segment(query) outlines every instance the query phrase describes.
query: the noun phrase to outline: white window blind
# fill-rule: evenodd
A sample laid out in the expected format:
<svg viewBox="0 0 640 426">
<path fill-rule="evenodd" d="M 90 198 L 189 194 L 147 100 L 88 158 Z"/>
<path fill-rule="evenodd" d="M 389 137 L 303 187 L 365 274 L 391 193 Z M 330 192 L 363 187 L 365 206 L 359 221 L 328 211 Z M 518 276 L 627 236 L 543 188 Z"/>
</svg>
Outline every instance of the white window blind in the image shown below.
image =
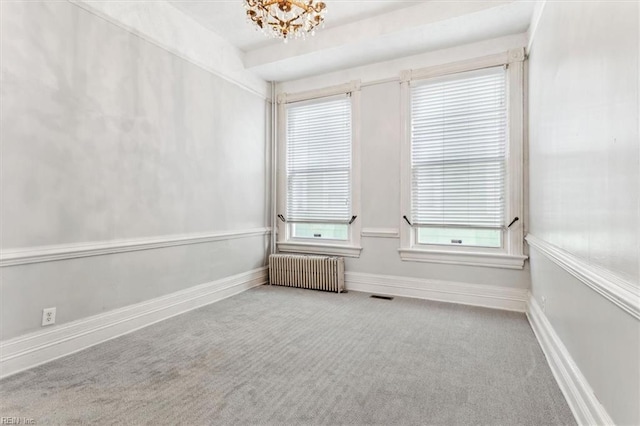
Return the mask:
<svg viewBox="0 0 640 426">
<path fill-rule="evenodd" d="M 287 220 L 293 222 L 326 223 L 347 223 L 351 215 L 351 155 L 352 149 L 351 98 L 344 95 L 338 98 L 288 105 L 287 110 L 286 128 L 287 188 Z"/>
<path fill-rule="evenodd" d="M 500 67 L 431 79 L 415 85 L 411 90 L 411 160 L 412 182 L 411 194 L 413 223 L 419 226 L 497 228 L 504 226 L 504 200 L 506 159 L 505 155 L 507 134 L 506 71 Z"/>
</svg>

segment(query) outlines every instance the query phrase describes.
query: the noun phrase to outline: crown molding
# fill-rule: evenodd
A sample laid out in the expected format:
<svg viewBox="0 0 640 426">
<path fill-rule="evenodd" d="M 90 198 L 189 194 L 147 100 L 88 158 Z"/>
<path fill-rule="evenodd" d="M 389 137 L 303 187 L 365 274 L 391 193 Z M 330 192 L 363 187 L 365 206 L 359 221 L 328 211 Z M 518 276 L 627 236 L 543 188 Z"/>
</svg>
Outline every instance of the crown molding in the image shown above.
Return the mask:
<svg viewBox="0 0 640 426">
<path fill-rule="evenodd" d="M 121 28 L 227 81 L 264 99 L 270 96 L 269 84 L 244 67 L 244 53 L 223 38 L 205 28 L 193 19 L 176 8 L 166 1 L 111 1 L 89 0 L 67 0 L 72 4 Z"/>
</svg>

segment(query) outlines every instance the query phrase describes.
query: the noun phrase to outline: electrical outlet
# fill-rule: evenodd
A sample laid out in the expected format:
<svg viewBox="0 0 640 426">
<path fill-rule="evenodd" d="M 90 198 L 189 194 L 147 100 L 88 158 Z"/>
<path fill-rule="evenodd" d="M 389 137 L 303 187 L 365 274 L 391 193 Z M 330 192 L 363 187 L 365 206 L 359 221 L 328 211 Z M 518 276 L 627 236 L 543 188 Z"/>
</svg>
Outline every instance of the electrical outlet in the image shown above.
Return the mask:
<svg viewBox="0 0 640 426">
<path fill-rule="evenodd" d="M 541 308 L 544 314 L 545 312 L 546 314 L 546 296 L 542 296 L 541 299 Z"/>
<path fill-rule="evenodd" d="M 56 312 L 56 307 L 51 307 L 53 308 L 47 308 L 43 309 L 42 318 L 42 326 L 46 326 L 55 324 Z"/>
</svg>

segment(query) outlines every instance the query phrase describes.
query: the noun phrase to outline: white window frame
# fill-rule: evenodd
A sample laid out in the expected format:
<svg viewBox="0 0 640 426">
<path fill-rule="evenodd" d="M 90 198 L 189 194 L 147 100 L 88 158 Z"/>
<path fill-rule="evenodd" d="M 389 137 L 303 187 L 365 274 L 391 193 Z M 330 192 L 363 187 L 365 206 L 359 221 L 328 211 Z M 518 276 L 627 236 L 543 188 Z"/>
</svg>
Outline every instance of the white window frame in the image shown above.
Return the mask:
<svg viewBox="0 0 640 426">
<path fill-rule="evenodd" d="M 411 220 L 411 118 L 410 113 L 411 81 L 443 76 L 504 65 L 507 67 L 507 102 L 508 106 L 507 157 L 505 214 L 506 226 L 516 217 L 520 218 L 510 227 L 505 229 L 503 235 L 503 245 L 502 249 L 465 246 L 418 244 L 416 240 L 417 228 L 412 227 L 403 219 L 401 224 L 399 253 L 402 261 L 411 261 L 517 269 L 522 269 L 527 258 L 524 254 L 523 159 L 524 121 L 524 81 L 523 77 L 524 47 L 503 53 L 450 64 L 403 72 L 401 76 L 402 139 L 401 148 L 401 213 Z"/>
<path fill-rule="evenodd" d="M 351 188 L 351 205 L 352 215 L 357 217 L 348 227 L 348 240 L 323 240 L 304 238 L 293 238 L 292 233 L 292 224 L 277 220 L 277 247 L 279 252 L 286 252 L 351 257 L 359 257 L 362 249 L 361 244 L 361 229 L 360 200 L 361 196 L 360 169 L 360 81 L 353 81 L 346 84 L 310 91 L 292 94 L 282 93 L 278 95 L 278 149 L 276 173 L 278 185 L 277 192 L 277 214 L 282 214 L 286 220 L 287 188 L 286 157 L 287 152 L 286 139 L 286 107 L 288 103 L 317 100 L 343 94 L 351 96 L 352 142 Z"/>
</svg>

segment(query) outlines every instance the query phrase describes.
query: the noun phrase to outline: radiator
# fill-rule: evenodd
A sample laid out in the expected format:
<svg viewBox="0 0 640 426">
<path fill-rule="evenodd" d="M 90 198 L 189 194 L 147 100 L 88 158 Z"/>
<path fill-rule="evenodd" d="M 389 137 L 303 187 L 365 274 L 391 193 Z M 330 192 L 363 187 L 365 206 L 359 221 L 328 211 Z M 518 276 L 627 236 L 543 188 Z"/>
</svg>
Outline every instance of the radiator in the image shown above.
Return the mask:
<svg viewBox="0 0 640 426">
<path fill-rule="evenodd" d="M 269 270 L 270 284 L 277 285 L 319 290 L 337 292 L 339 293 L 344 291 L 344 259 L 340 257 L 314 256 L 280 254 L 273 254 L 269 256 Z"/>
</svg>

